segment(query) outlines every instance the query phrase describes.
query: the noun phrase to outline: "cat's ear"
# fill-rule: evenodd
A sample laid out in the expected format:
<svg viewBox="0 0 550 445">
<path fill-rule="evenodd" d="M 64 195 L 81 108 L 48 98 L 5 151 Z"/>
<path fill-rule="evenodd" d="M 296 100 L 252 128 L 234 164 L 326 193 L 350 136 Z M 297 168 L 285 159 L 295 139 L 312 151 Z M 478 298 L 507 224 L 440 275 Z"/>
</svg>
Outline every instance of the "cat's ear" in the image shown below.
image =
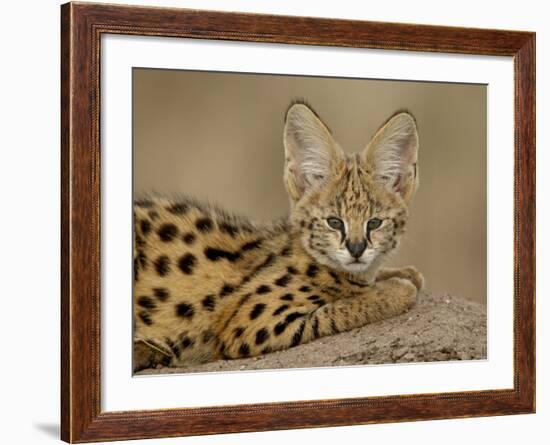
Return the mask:
<svg viewBox="0 0 550 445">
<path fill-rule="evenodd" d="M 343 152 L 333 138 L 328 128 L 311 108 L 302 103 L 296 103 L 289 108 L 286 115 L 284 132 L 285 164 L 284 180 L 291 202 L 295 203 L 308 191 L 324 182 L 336 166 L 344 157 Z"/>
<path fill-rule="evenodd" d="M 368 170 L 372 171 L 375 179 L 394 191 L 400 194 L 406 202 L 410 201 L 418 185 L 418 150 L 419 142 L 416 122 L 413 116 L 407 112 L 399 112 L 390 118 L 376 133 L 361 155 L 363 161 L 366 165 Z"/>
</svg>

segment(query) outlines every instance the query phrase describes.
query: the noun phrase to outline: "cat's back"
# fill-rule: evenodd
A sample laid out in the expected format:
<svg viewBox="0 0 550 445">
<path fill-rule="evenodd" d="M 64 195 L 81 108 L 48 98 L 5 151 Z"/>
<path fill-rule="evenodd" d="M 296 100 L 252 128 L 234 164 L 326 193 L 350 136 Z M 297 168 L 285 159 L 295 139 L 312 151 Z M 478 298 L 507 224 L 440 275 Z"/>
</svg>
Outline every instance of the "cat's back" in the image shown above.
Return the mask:
<svg viewBox="0 0 550 445">
<path fill-rule="evenodd" d="M 184 320 L 207 325 L 223 308 L 224 297 L 236 291 L 239 286 L 246 281 L 247 275 L 263 261 L 268 251 L 281 242 L 280 237 L 287 235 L 282 225 L 257 225 L 244 218 L 232 215 L 218 208 L 186 198 L 175 200 L 164 198 L 136 200 L 134 207 L 134 310 L 136 323 L 141 330 L 166 330 L 166 335 L 173 335 L 173 326 Z"/>
</svg>

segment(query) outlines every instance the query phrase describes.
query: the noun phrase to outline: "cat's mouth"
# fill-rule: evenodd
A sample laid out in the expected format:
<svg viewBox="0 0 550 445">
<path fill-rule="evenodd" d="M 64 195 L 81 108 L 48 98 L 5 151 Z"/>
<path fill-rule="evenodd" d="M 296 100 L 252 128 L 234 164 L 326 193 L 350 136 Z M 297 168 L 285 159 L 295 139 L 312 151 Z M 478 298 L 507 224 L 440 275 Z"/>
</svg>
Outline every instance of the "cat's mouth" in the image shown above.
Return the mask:
<svg viewBox="0 0 550 445">
<path fill-rule="evenodd" d="M 324 256 L 317 256 L 318 260 L 322 263 L 344 272 L 355 274 L 363 274 L 368 271 L 377 255 L 374 252 L 370 254 L 365 254 L 358 258 L 352 257 L 344 250 L 332 252 L 328 255 Z"/>
<path fill-rule="evenodd" d="M 360 273 L 365 272 L 365 270 L 369 268 L 369 263 L 364 262 L 359 259 L 355 259 L 353 260 L 348 262 L 342 265 L 345 270 L 349 272 L 356 273 Z"/>
</svg>

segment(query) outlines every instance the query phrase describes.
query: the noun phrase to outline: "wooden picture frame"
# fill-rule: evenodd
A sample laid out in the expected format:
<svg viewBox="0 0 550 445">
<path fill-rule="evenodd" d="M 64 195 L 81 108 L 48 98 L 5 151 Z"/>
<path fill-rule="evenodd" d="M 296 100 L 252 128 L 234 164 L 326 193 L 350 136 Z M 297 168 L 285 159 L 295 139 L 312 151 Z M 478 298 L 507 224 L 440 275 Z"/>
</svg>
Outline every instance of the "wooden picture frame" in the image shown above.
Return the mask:
<svg viewBox="0 0 550 445">
<path fill-rule="evenodd" d="M 68 3 L 61 6 L 61 172 L 62 228 L 61 273 L 61 438 L 68 442 L 86 442 L 329 426 L 528 413 L 535 412 L 535 33 L 524 32 L 264 15 L 82 3 Z M 100 39 L 103 34 L 118 34 L 243 41 L 485 55 L 512 56 L 514 61 L 515 117 L 514 230 L 514 389 L 272 403 L 124 412 L 102 412 L 100 401 L 100 182 Z"/>
</svg>

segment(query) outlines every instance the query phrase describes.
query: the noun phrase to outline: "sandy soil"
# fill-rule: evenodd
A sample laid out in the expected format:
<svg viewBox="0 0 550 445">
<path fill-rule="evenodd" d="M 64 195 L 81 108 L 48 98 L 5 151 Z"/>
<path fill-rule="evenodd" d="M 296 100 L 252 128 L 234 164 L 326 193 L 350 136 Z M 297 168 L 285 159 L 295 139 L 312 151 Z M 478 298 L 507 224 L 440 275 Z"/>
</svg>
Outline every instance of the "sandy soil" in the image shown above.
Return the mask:
<svg viewBox="0 0 550 445">
<path fill-rule="evenodd" d="M 291 368 L 390 363 L 486 359 L 486 311 L 483 306 L 458 297 L 422 294 L 416 306 L 406 314 L 344 333 L 320 339 L 288 350 L 251 358 L 234 360 L 221 360 L 205 364 L 176 368 L 161 368 L 144 370 L 136 374 L 144 375 L 149 374 L 201 372 Z"/>
</svg>

